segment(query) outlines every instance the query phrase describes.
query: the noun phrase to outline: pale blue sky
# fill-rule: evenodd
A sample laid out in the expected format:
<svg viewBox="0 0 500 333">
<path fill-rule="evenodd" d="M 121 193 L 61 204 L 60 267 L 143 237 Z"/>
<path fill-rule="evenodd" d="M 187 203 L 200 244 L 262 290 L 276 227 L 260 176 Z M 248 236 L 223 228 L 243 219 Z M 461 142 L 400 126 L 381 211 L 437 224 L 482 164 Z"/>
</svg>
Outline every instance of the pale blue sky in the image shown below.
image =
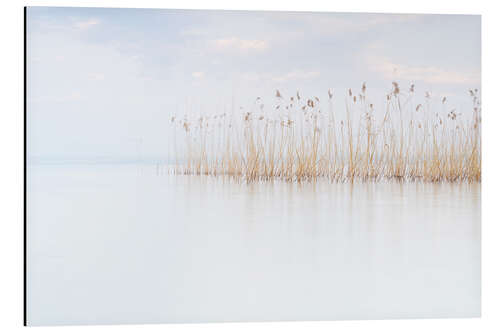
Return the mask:
<svg viewBox="0 0 500 333">
<path fill-rule="evenodd" d="M 415 84 L 417 95 L 429 90 L 437 100 L 447 95 L 448 102 L 465 111 L 468 106 L 467 89 L 480 87 L 480 16 L 310 13 L 170 10 L 162 9 L 105 9 L 30 7 L 28 11 L 28 155 L 46 158 L 136 158 L 139 148 L 143 157 L 162 158 L 166 154 L 168 120 L 173 114 L 218 112 L 224 108 L 250 106 L 258 95 L 271 101 L 276 88 L 288 96 L 299 89 L 303 95 L 325 96 L 329 88 L 333 89 L 340 108 L 347 89 L 359 90 L 363 82 L 367 83 L 369 97 L 375 105 L 381 107 L 394 79 L 404 87 Z"/>
</svg>

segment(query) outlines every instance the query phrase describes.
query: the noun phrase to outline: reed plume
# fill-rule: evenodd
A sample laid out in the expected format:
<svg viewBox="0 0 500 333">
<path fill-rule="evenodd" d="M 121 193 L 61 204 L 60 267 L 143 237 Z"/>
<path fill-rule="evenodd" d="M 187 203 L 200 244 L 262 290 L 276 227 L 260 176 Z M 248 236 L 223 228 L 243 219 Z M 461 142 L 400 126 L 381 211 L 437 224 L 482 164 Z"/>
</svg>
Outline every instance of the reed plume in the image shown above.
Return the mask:
<svg viewBox="0 0 500 333">
<path fill-rule="evenodd" d="M 174 174 L 226 176 L 249 182 L 280 180 L 291 182 L 314 181 L 321 178 L 336 182 L 353 181 L 378 181 L 386 179 L 405 181 L 446 182 L 481 182 L 481 106 L 478 89 L 469 90 L 472 112 L 470 117 L 465 117 L 454 109 L 448 109 L 446 97 L 441 98 L 439 111 L 433 110 L 429 91 L 424 96 L 425 102 L 413 105 L 415 85 L 403 92 L 397 82 L 393 82 L 391 92 L 386 95 L 384 110 L 377 111 L 372 103 L 368 102 L 366 82 L 357 96 L 350 88 L 345 98 L 345 111 L 333 108 L 333 92 L 328 89 L 326 103 L 321 104 L 319 97 L 303 98 L 299 92 L 288 98 L 276 89 L 276 103 L 267 111 L 260 97 L 255 100 L 258 109 L 230 115 L 224 113 L 192 119 L 172 117 Z"/>
</svg>

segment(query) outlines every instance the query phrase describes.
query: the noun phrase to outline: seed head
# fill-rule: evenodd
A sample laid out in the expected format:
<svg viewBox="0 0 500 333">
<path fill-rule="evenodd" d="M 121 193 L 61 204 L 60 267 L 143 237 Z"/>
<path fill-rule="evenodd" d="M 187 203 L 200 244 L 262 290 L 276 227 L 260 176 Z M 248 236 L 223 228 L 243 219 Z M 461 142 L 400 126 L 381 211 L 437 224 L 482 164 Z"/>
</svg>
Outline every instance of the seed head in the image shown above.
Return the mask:
<svg viewBox="0 0 500 333">
<path fill-rule="evenodd" d="M 393 87 L 393 91 L 394 95 L 398 95 L 400 91 L 398 83 L 394 81 L 393 83 L 392 81 Z"/>
</svg>

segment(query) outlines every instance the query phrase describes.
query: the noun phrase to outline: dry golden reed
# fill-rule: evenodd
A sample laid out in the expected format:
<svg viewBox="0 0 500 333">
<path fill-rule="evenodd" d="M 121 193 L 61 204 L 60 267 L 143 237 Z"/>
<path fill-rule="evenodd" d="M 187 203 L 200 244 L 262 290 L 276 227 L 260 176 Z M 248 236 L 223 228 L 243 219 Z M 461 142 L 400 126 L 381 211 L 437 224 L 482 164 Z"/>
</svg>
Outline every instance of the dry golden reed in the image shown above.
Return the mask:
<svg viewBox="0 0 500 333">
<path fill-rule="evenodd" d="M 293 97 L 285 97 L 277 90 L 275 96 L 276 100 L 267 112 L 261 98 L 257 98 L 251 111 L 243 111 L 239 114 L 225 113 L 193 119 L 172 117 L 173 137 L 174 172 L 178 174 L 197 175 L 229 176 L 246 182 L 280 180 L 291 182 L 313 181 L 322 178 L 332 181 L 377 181 L 387 179 L 394 179 L 402 181 L 449 182 L 481 182 L 481 106 L 478 89 L 468 90 L 472 101 L 470 117 L 464 117 L 454 109 L 448 109 L 445 96 L 439 102 L 439 111 L 433 110 L 430 93 L 426 92 L 423 103 L 414 106 L 414 84 L 404 93 L 397 82 L 393 82 L 391 91 L 385 98 L 385 110 L 376 112 L 372 103 L 367 102 L 365 82 L 357 96 L 350 88 L 345 97 L 345 106 L 342 110 L 333 108 L 334 93 L 330 89 L 324 102 L 317 97 L 303 98 L 298 91 Z"/>
</svg>

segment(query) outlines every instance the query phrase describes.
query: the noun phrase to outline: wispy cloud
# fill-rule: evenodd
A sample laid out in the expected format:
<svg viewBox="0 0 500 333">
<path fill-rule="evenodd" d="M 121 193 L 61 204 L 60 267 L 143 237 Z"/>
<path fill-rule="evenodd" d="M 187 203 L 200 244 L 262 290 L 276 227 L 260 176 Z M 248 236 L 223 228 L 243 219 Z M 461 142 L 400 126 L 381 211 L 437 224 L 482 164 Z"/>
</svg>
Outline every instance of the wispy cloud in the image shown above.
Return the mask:
<svg viewBox="0 0 500 333">
<path fill-rule="evenodd" d="M 179 34 L 184 37 L 195 36 L 193 37 L 205 36 L 209 33 L 205 30 L 207 29 L 193 27 L 191 28 L 189 28 L 181 30 Z"/>
<path fill-rule="evenodd" d="M 204 77 L 205 75 L 205 73 L 203 72 L 193 72 L 192 75 L 193 78 L 200 79 Z"/>
<path fill-rule="evenodd" d="M 407 24 L 418 20 L 420 15 L 406 14 L 386 14 L 382 15 L 378 14 L 365 14 L 361 20 L 359 15 L 348 14 L 330 15 L 321 14 L 305 15 L 298 13 L 294 14 L 284 13 L 278 16 L 286 20 L 292 18 L 292 21 L 305 24 L 307 28 L 315 32 L 316 33 L 325 34 L 329 36 L 336 35 L 341 35 L 353 32 L 362 32 L 381 27 L 391 25 Z M 303 31 L 299 33 L 303 35 Z"/>
<path fill-rule="evenodd" d="M 236 38 L 236 37 L 217 39 L 213 41 L 213 45 L 218 49 L 225 50 L 237 50 L 241 51 L 254 50 L 266 50 L 269 46 L 268 42 L 264 40 L 259 40 L 255 39 L 253 40 Z"/>
<path fill-rule="evenodd" d="M 78 21 L 74 23 L 74 27 L 81 30 L 85 30 L 97 25 L 100 24 L 100 21 L 96 19 L 87 19 L 89 20 L 79 21 Z"/>
<path fill-rule="evenodd" d="M 467 72 L 455 71 L 433 66 L 415 66 L 392 62 L 387 59 L 372 59 L 369 65 L 371 70 L 380 74 L 386 79 L 391 80 L 400 79 L 412 81 L 420 81 L 433 84 L 463 84 L 476 85 L 480 83 L 480 74 L 475 72 Z"/>
</svg>

